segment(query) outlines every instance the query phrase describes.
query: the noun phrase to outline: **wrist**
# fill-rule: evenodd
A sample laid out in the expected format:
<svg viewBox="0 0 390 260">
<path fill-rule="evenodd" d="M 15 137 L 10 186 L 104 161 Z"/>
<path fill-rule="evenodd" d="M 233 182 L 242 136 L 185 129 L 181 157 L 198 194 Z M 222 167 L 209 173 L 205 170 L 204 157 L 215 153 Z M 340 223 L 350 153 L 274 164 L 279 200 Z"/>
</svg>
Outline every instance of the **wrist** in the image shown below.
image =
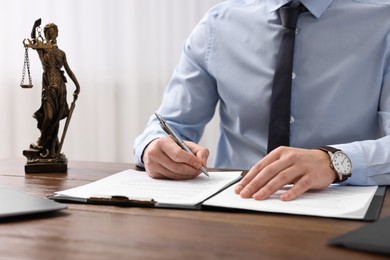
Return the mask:
<svg viewBox="0 0 390 260">
<path fill-rule="evenodd" d="M 148 147 L 149 149 L 150 144 L 157 139 L 159 138 L 154 138 L 156 139 L 152 139 L 144 148 L 140 157 L 140 160 L 143 165 L 144 165 L 144 159 L 145 153 L 147 149 Z"/>
<path fill-rule="evenodd" d="M 314 149 L 315 152 L 317 157 L 320 161 L 321 166 L 319 168 L 320 171 L 323 171 L 323 174 L 329 176 L 329 181 L 330 179 L 331 183 L 335 183 L 338 179 L 338 176 L 336 172 L 330 167 L 331 163 L 331 159 L 329 155 L 327 153 L 320 149 Z"/>
</svg>

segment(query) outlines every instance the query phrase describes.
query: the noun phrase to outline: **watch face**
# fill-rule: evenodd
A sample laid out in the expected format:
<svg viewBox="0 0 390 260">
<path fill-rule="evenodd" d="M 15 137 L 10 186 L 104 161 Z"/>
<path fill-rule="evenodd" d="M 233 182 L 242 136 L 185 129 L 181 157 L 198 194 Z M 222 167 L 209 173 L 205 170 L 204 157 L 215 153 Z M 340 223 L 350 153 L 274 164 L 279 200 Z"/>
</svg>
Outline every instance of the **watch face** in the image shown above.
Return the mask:
<svg viewBox="0 0 390 260">
<path fill-rule="evenodd" d="M 339 173 L 343 175 L 347 175 L 351 174 L 352 170 L 352 165 L 351 161 L 347 155 L 346 155 L 342 152 L 337 152 L 333 154 L 332 159 L 332 163 L 335 170 Z"/>
</svg>

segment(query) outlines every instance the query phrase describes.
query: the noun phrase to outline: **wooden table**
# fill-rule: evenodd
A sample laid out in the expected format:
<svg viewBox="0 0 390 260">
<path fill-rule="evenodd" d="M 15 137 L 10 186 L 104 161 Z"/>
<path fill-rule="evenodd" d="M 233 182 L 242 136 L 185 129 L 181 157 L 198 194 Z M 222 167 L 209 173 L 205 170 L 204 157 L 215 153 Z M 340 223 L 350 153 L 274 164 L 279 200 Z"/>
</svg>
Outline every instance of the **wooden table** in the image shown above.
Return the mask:
<svg viewBox="0 0 390 260">
<path fill-rule="evenodd" d="M 228 212 L 162 209 L 73 204 L 68 204 L 68 209 L 52 214 L 16 218 L 0 221 L 0 259 L 173 259 L 355 259 L 387 259 L 383 256 L 329 246 L 327 242 L 330 238 L 355 229 L 367 224 L 367 222 L 314 217 L 252 212 Z M 24 191 L 39 196 L 46 197 L 54 192 L 85 184 L 134 166 L 123 163 L 82 162 L 70 161 L 67 174 L 24 174 L 25 159 L 0 159 L 0 185 Z M 390 196 L 388 192 L 379 218 L 390 216 Z"/>
</svg>

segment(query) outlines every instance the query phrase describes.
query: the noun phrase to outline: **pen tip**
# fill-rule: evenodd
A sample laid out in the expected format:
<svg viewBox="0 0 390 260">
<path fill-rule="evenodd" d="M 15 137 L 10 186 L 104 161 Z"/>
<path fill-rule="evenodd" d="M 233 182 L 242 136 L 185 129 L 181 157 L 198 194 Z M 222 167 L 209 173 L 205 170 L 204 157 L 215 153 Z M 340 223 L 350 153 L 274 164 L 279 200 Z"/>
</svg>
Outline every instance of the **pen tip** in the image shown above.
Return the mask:
<svg viewBox="0 0 390 260">
<path fill-rule="evenodd" d="M 201 170 L 205 175 L 209 177 L 209 174 L 207 170 L 203 167 L 202 166 Z"/>
</svg>

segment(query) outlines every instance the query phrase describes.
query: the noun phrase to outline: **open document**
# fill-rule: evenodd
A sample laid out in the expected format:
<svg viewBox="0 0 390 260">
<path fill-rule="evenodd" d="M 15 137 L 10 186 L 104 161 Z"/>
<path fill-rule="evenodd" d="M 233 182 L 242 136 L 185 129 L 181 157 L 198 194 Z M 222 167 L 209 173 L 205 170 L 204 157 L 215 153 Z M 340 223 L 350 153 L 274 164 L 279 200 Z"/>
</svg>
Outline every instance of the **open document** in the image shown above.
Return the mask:
<svg viewBox="0 0 390 260">
<path fill-rule="evenodd" d="M 204 202 L 203 205 L 259 211 L 265 212 L 284 213 L 325 217 L 356 219 L 364 219 L 371 204 L 373 198 L 376 193 L 378 186 L 346 186 L 335 184 L 324 190 L 309 191 L 294 200 L 286 202 L 282 201 L 278 198 L 280 194 L 290 187 L 287 186 L 276 193 L 266 200 L 258 201 L 252 198 L 248 199 L 241 198 L 234 193 L 234 185 L 229 188 Z"/>
<path fill-rule="evenodd" d="M 51 198 L 58 201 L 129 206 L 142 206 L 176 208 L 206 209 L 212 207 L 235 209 L 277 213 L 308 215 L 326 217 L 373 220 L 377 218 L 381 207 L 385 192 L 385 187 L 371 186 L 355 186 L 331 185 L 328 189 L 317 191 L 310 191 L 292 201 L 284 202 L 278 198 L 280 194 L 290 187 L 286 186 L 267 200 L 259 201 L 252 199 L 244 199 L 234 193 L 234 187 L 242 175 L 242 171 L 212 171 L 209 178 L 203 174 L 194 179 L 188 180 L 166 180 L 150 178 L 146 172 L 129 169 L 91 183 L 71 189 L 56 192 Z"/>
<path fill-rule="evenodd" d="M 146 172 L 133 170 L 129 169 L 110 176 L 86 185 L 71 189 L 57 192 L 51 198 L 57 200 L 64 200 L 94 203 L 132 205 L 139 205 L 161 207 L 190 208 L 197 208 L 205 200 L 226 187 L 237 181 L 241 176 L 242 171 L 213 172 L 209 178 L 203 174 L 194 179 L 188 180 L 180 180 L 152 179 Z"/>
</svg>

